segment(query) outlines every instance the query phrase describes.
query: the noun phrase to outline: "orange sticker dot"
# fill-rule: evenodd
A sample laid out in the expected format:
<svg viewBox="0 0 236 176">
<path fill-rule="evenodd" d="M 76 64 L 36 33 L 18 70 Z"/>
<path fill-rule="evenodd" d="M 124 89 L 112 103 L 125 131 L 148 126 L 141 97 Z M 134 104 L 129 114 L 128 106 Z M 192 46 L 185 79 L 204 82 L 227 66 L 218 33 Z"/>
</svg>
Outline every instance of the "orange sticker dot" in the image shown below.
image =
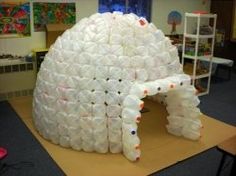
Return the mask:
<svg viewBox="0 0 236 176">
<path fill-rule="evenodd" d="M 148 92 L 147 90 L 144 90 L 144 91 L 145 96 Z"/>
<path fill-rule="evenodd" d="M 140 106 L 141 109 L 143 109 L 144 105 L 144 103 L 141 103 Z"/>
<path fill-rule="evenodd" d="M 144 26 L 145 25 L 145 21 L 141 19 L 140 18 L 139 22 L 141 26 Z"/>
<path fill-rule="evenodd" d="M 138 123 L 141 121 L 141 117 L 137 117 L 136 120 L 137 124 Z"/>
</svg>

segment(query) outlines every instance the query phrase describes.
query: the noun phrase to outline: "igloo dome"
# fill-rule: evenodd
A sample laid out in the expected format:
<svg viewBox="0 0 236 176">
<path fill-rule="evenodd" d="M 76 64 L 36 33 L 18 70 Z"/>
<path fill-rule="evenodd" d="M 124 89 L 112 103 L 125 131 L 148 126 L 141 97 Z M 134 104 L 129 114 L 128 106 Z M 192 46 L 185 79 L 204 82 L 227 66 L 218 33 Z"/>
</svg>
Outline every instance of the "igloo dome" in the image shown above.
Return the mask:
<svg viewBox="0 0 236 176">
<path fill-rule="evenodd" d="M 177 136 L 183 136 L 189 139 L 195 140 L 200 137 L 201 122 L 199 119 L 200 112 L 197 106 L 199 102 L 198 98 L 195 94 L 195 89 L 190 83 L 190 77 L 183 73 L 182 65 L 179 63 L 179 59 L 176 47 L 172 45 L 169 39 L 151 23 L 133 14 L 124 14 L 115 12 L 111 13 L 95 14 L 80 21 L 71 28 L 63 33 L 50 48 L 42 64 L 39 72 L 37 78 L 33 101 L 33 119 L 36 128 L 43 137 L 51 141 L 64 147 L 70 147 L 76 150 L 82 150 L 88 152 L 95 151 L 101 153 L 105 153 L 109 151 L 112 153 L 123 153 L 130 161 L 137 161 L 140 157 L 140 140 L 137 133 L 138 125 L 141 119 L 141 115 L 140 111 L 144 105 L 143 98 L 147 96 L 157 101 L 160 100 L 166 102 L 166 108 L 169 114 L 167 118 L 169 123 L 166 126 L 168 132 Z"/>
</svg>

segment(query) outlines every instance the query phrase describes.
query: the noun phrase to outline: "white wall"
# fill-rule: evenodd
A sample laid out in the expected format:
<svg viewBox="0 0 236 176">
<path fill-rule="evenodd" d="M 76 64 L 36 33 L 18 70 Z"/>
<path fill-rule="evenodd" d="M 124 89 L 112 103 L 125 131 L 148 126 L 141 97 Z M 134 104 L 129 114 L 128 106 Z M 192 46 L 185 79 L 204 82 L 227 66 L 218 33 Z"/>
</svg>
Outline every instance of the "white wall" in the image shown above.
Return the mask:
<svg viewBox="0 0 236 176">
<path fill-rule="evenodd" d="M 93 14 L 98 12 L 98 0 L 77 0 L 76 7 L 78 13 L 77 14 L 78 19 L 77 17 L 78 21 L 79 20 L 85 17 L 87 17 Z"/>
<path fill-rule="evenodd" d="M 210 0 L 207 0 L 205 6 L 201 3 L 205 0 L 153 0 L 152 11 L 152 22 L 160 29 L 166 34 L 170 34 L 171 27 L 167 23 L 167 17 L 170 11 L 175 10 L 179 11 L 184 17 L 184 12 L 191 12 L 195 10 L 204 10 L 209 11 L 210 7 Z M 32 29 L 30 37 L 20 38 L 14 38 L 0 39 L 0 53 L 8 53 L 12 54 L 25 55 L 29 53 L 32 49 L 39 48 L 45 48 L 45 32 L 33 32 L 33 19 L 31 13 L 31 27 Z M 83 18 L 83 17 L 87 17 L 94 13 L 96 13 L 98 9 L 98 0 L 67 0 L 68 1 L 76 2 L 76 17 L 77 21 Z M 177 26 L 177 32 L 182 34 L 183 26 L 183 21 L 181 26 Z M 36 0 L 42 2 L 48 2 L 59 1 L 54 0 Z M 13 0 L 16 1 L 22 1 L 20 0 Z M 65 0 L 60 0 L 64 2 Z M 32 2 L 31 4 L 32 7 Z"/>
<path fill-rule="evenodd" d="M 182 24 L 176 27 L 177 33 L 181 34 L 183 33 L 184 19 L 184 13 L 187 12 L 191 12 L 201 10 L 205 11 L 210 12 L 210 0 L 205 0 L 206 3 L 204 5 L 204 0 L 153 0 L 152 3 L 152 22 L 160 29 L 166 34 L 170 34 L 171 30 L 171 25 L 168 25 L 167 23 L 167 19 L 168 15 L 171 11 L 175 10 L 181 13 L 182 17 Z"/>
</svg>

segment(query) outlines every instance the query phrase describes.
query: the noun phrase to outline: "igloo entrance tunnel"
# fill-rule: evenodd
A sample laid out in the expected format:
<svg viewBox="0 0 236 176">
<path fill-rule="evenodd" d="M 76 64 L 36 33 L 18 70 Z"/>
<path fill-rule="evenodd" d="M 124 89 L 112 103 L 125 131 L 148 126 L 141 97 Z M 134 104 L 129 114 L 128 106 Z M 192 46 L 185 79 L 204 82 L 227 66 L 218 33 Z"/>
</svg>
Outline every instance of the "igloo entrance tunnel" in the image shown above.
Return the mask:
<svg viewBox="0 0 236 176">
<path fill-rule="evenodd" d="M 190 77 L 183 73 L 182 66 L 179 62 L 177 51 L 168 38 L 151 23 L 133 14 L 123 14 L 115 12 L 111 13 L 95 14 L 82 20 L 70 29 L 63 33 L 50 48 L 42 64 L 37 77 L 36 87 L 34 91 L 33 108 L 33 118 L 36 128 L 43 137 L 51 141 L 64 147 L 71 147 L 76 150 L 83 150 L 87 152 L 95 151 L 101 153 L 105 153 L 109 151 L 112 153 L 123 153 L 129 160 L 134 161 L 140 158 L 140 142 L 137 131 L 138 125 L 141 119 L 141 115 L 140 111 L 144 105 L 142 99 L 146 96 L 152 96 L 154 100 L 162 99 L 166 104 L 166 108 L 169 114 L 167 118 L 169 123 L 166 126 L 168 132 L 178 136 L 182 136 L 194 140 L 198 139 L 200 136 L 201 121 L 199 119 L 200 112 L 197 106 L 199 102 L 198 98 L 195 94 L 195 88 L 190 85 Z"/>
</svg>

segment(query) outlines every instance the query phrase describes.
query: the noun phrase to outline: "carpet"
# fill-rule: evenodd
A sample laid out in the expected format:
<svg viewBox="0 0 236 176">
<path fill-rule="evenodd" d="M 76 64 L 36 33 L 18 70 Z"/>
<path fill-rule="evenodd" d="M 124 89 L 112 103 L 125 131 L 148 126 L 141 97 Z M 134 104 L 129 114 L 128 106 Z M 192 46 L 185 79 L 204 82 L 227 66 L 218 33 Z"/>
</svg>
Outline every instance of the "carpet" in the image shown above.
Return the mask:
<svg viewBox="0 0 236 176">
<path fill-rule="evenodd" d="M 4 102 L 0 102 L 0 147 L 7 149 L 8 155 L 0 161 L 0 175 L 3 176 L 44 176 L 48 175 L 59 176 L 65 176 L 64 172 L 60 168 L 54 161 L 47 152 L 32 134 L 30 131 L 18 116 L 7 101 L 2 101 Z"/>
<path fill-rule="evenodd" d="M 203 152 L 215 146 L 224 140 L 236 134 L 236 128 L 206 116 L 202 114 L 202 120 L 204 127 L 201 131 L 203 135 L 199 142 L 189 140 L 171 135 L 166 132 L 165 125 L 167 122 L 166 117 L 167 113 L 164 106 L 160 105 L 149 100 L 145 101 L 145 105 L 149 110 L 149 112 L 143 113 L 141 121 L 139 125 L 139 135 L 142 141 L 141 145 L 142 153 L 140 161 L 134 163 L 127 160 L 120 154 L 113 154 L 109 153 L 105 154 L 91 153 L 73 150 L 55 145 L 44 139 L 36 132 L 32 122 L 32 97 L 25 97 L 23 98 L 17 98 L 10 101 L 11 104 L 27 126 L 52 157 L 68 176 L 78 175 L 83 176 L 92 175 L 111 176 L 109 175 L 136 176 L 142 176 L 150 174 L 172 165 Z M 211 162 L 210 158 L 207 157 L 209 162 Z M 187 174 L 182 174 L 180 175 L 184 176 Z M 171 176 L 176 175 L 176 173 L 171 175 Z"/>
</svg>

